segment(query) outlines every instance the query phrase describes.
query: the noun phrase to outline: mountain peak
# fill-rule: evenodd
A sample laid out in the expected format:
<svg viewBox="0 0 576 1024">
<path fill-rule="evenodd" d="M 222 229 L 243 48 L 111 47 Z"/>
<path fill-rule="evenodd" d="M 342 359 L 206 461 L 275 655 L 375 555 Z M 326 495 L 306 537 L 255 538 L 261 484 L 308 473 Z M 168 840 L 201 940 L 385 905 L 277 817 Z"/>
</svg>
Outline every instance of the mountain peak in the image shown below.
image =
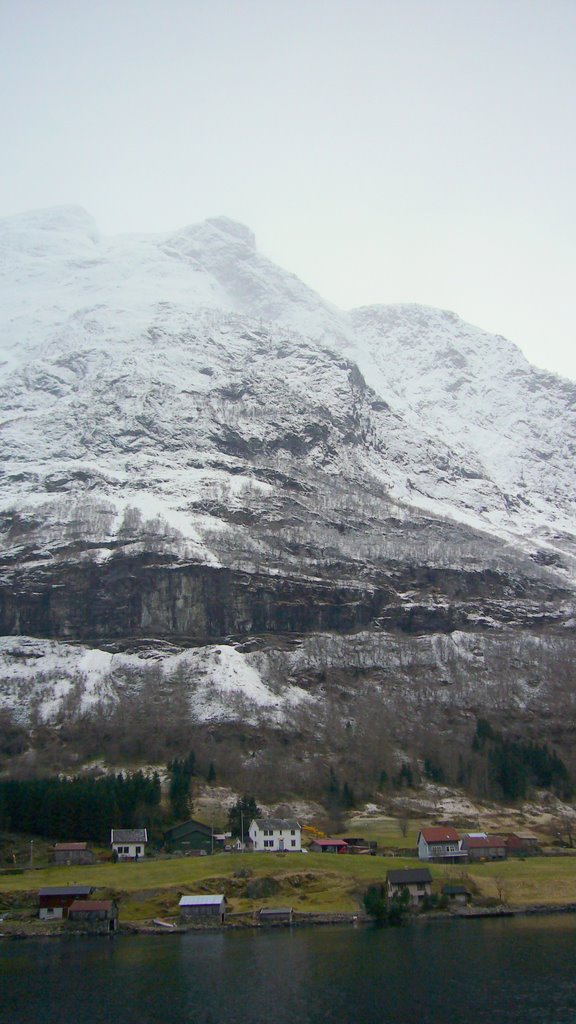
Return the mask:
<svg viewBox="0 0 576 1024">
<path fill-rule="evenodd" d="M 53 207 L 36 209 L 0 220 L 0 231 L 4 234 L 16 235 L 33 234 L 42 235 L 46 239 L 50 236 L 77 236 L 94 243 L 99 242 L 99 233 L 96 223 L 89 213 L 82 207 L 73 205 L 62 205 Z"/>
<path fill-rule="evenodd" d="M 230 218 L 222 216 L 212 218 L 208 218 L 205 223 L 210 225 L 219 231 L 228 235 L 235 240 L 243 242 L 252 249 L 256 249 L 256 241 L 254 233 L 245 225 Z"/>
</svg>

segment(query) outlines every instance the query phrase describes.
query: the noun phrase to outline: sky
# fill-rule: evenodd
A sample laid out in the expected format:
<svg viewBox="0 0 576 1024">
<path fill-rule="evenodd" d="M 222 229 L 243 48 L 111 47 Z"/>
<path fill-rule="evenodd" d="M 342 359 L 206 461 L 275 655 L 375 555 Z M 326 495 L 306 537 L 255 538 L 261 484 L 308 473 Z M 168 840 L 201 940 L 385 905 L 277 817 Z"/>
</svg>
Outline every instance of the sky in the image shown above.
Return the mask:
<svg viewBox="0 0 576 1024">
<path fill-rule="evenodd" d="M 377 303 L 416 302 L 453 310 L 472 323 L 516 341 L 531 362 L 576 380 L 576 131 L 576 0 L 231 0 L 0 0 L 0 138 L 2 142 L 0 217 L 55 204 L 80 204 L 94 216 L 103 235 L 170 231 L 221 214 L 237 219 L 254 230 L 260 250 L 342 308 Z"/>
</svg>

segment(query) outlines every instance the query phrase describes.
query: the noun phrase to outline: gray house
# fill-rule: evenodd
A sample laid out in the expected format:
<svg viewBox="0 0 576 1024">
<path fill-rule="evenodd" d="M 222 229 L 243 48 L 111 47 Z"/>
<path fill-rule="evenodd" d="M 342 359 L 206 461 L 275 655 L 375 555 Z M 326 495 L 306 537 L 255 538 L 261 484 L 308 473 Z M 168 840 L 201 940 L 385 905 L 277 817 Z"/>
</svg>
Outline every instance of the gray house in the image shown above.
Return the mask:
<svg viewBox="0 0 576 1024">
<path fill-rule="evenodd" d="M 293 907 L 266 907 L 259 910 L 257 914 L 258 920 L 263 924 L 267 924 L 292 923 L 293 917 Z"/>
<path fill-rule="evenodd" d="M 445 898 L 448 904 L 452 906 L 465 906 L 470 902 L 471 896 L 470 892 L 464 885 L 458 884 L 445 884 L 442 889 L 442 894 Z"/>
<path fill-rule="evenodd" d="M 55 863 L 63 865 L 86 864 L 91 864 L 95 862 L 95 858 L 93 852 L 89 850 L 86 842 L 71 842 L 67 843 L 55 843 L 53 854 Z"/>
<path fill-rule="evenodd" d="M 116 932 L 118 925 L 118 908 L 115 900 L 75 900 L 70 906 L 68 912 L 68 920 L 75 926 L 87 931 L 100 933 Z"/>
<path fill-rule="evenodd" d="M 424 899 L 432 894 L 432 879 L 428 868 L 393 870 L 387 872 L 386 881 L 387 895 L 389 899 L 400 896 L 406 891 L 408 892 L 410 904 L 417 907 Z"/>
<path fill-rule="evenodd" d="M 186 920 L 197 920 L 209 918 L 223 922 L 225 917 L 227 900 L 223 894 L 215 895 L 186 895 L 182 896 L 179 902 L 179 906 L 180 916 Z"/>
</svg>

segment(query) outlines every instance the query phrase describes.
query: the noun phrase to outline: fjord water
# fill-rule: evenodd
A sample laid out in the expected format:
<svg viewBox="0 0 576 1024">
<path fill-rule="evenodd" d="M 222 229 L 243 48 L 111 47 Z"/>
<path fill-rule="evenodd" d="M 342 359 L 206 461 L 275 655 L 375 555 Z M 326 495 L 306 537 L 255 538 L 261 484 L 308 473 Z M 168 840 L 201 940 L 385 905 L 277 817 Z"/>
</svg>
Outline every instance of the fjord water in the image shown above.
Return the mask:
<svg viewBox="0 0 576 1024">
<path fill-rule="evenodd" d="M 215 1024 L 221 1022 L 292 1024 L 412 1024 L 530 1024 L 574 1024 L 576 1017 L 576 917 L 567 914 L 559 917 L 418 923 L 398 929 L 356 928 L 277 929 L 253 932 L 219 932 L 181 936 L 88 938 L 12 941 L 0 939 L 0 1021 L 27 1024 L 97 1024 L 120 1020 L 130 1024 Z"/>
</svg>

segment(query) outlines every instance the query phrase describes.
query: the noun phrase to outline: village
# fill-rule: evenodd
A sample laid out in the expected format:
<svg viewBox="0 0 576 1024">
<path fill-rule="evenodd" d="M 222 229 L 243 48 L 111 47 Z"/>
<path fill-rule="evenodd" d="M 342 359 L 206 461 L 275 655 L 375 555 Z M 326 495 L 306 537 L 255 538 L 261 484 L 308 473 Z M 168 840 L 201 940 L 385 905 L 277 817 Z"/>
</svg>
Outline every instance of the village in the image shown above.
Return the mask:
<svg viewBox="0 0 576 1024">
<path fill-rule="evenodd" d="M 500 835 L 479 831 L 460 832 L 449 824 L 414 827 L 408 836 L 398 822 L 395 849 L 359 835 L 330 836 L 294 818 L 263 817 L 250 820 L 245 835 L 234 836 L 192 818 L 165 831 L 161 848 L 149 844 L 147 828 L 111 829 L 109 850 L 96 850 L 82 840 L 55 843 L 47 852 L 51 864 L 3 870 L 0 880 L 0 932 L 4 935 L 112 934 L 118 931 L 168 933 L 197 928 L 307 924 L 350 921 L 356 924 L 385 916 L 389 907 L 402 908 L 404 916 L 417 919 L 430 914 L 468 917 L 576 908 L 576 860 L 569 849 L 542 848 L 542 837 L 521 830 Z M 382 912 L 373 912 L 375 894 Z M 47 883 L 34 887 L 35 877 Z M 401 845 L 414 836 L 414 845 Z"/>
</svg>

